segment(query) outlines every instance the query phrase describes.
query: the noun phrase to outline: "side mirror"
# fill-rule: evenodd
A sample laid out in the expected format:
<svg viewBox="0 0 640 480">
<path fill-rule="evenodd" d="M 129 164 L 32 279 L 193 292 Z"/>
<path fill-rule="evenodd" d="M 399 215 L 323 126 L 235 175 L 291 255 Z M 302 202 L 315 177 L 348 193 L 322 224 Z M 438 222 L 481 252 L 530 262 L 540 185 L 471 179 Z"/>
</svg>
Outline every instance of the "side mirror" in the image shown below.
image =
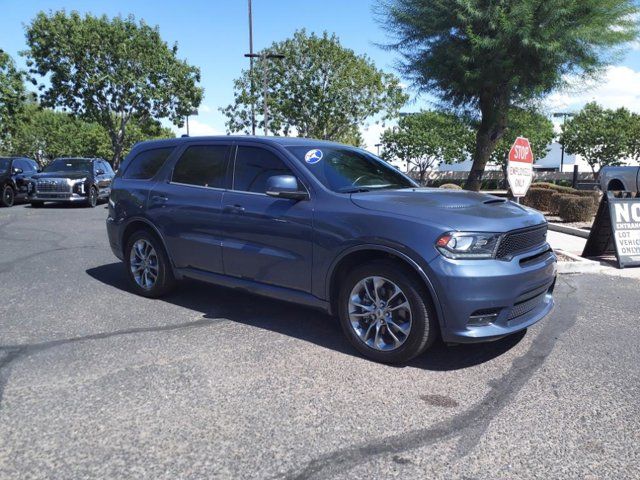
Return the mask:
<svg viewBox="0 0 640 480">
<path fill-rule="evenodd" d="M 309 194 L 304 190 L 300 190 L 296 177 L 291 175 L 277 175 L 269 178 L 267 182 L 266 194 L 271 197 L 291 199 L 294 200 L 305 200 L 309 199 Z"/>
<path fill-rule="evenodd" d="M 96 175 L 104 175 L 105 173 L 105 171 L 101 169 L 97 169 L 99 170 L 96 170 Z"/>
<path fill-rule="evenodd" d="M 23 173 L 23 169 L 17 167 L 13 169 L 15 175 L 16 174 L 21 174 Z"/>
</svg>

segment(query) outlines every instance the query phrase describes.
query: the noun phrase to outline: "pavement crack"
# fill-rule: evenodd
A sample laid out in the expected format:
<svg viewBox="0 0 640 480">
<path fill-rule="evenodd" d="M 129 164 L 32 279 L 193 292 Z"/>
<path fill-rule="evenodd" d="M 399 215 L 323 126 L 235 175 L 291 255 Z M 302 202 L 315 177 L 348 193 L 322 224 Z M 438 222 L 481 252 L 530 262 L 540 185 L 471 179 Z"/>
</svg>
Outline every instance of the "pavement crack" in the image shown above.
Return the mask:
<svg viewBox="0 0 640 480">
<path fill-rule="evenodd" d="M 178 324 L 148 327 L 142 327 L 106 332 L 97 333 L 88 335 L 69 338 L 38 343 L 28 344 L 6 345 L 0 347 L 0 411 L 2 408 L 2 403 L 4 391 L 9 379 L 11 367 L 15 361 L 40 352 L 66 345 L 88 341 L 95 341 L 107 339 L 120 336 L 132 335 L 144 333 L 155 333 L 186 329 L 207 327 L 220 322 L 220 319 L 212 319 L 204 318 L 199 320 Z"/>
<path fill-rule="evenodd" d="M 85 246 L 62 247 L 54 248 L 32 253 L 32 254 L 9 261 L 5 262 L 0 262 L 0 273 L 6 272 L 10 270 L 15 266 L 23 262 L 46 254 L 58 252 L 72 250 L 81 249 L 104 248 L 100 245 L 83 245 Z"/>
<path fill-rule="evenodd" d="M 380 456 L 392 454 L 396 455 L 452 438 L 460 437 L 456 453 L 457 457 L 463 457 L 473 450 L 491 423 L 515 397 L 544 363 L 553 350 L 558 339 L 576 323 L 578 303 L 570 300 L 570 296 L 578 289 L 567 279 L 561 279 L 568 291 L 557 295 L 556 299 L 568 300 L 557 304 L 555 312 L 544 320 L 544 326 L 525 354 L 514 360 L 508 371 L 502 376 L 491 383 L 489 391 L 480 402 L 450 419 L 439 422 L 431 426 L 354 445 L 323 455 L 309 462 L 304 468 L 292 470 L 276 477 L 288 479 L 311 479 L 330 478 L 350 470 L 359 465 L 370 462 Z"/>
</svg>

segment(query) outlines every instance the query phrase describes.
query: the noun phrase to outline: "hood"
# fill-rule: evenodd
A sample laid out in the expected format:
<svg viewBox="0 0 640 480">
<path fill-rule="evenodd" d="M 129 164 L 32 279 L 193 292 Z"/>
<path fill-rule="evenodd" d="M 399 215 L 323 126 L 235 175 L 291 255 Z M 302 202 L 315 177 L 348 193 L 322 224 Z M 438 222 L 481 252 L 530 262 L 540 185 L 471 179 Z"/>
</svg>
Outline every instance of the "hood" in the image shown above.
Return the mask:
<svg viewBox="0 0 640 480">
<path fill-rule="evenodd" d="M 59 172 L 44 172 L 36 174 L 32 176 L 33 179 L 50 178 L 64 178 L 74 180 L 85 178 L 89 177 L 91 175 L 85 171 L 61 171 Z"/>
<path fill-rule="evenodd" d="M 464 231 L 496 232 L 500 233 L 541 224 L 547 222 L 542 214 L 534 210 L 495 196 L 465 191 L 456 191 L 427 188 L 397 190 L 385 190 L 357 193 L 352 194 L 351 199 L 354 204 L 365 209 L 412 217 L 426 222 L 430 221 L 442 225 L 448 225 L 451 230 Z"/>
</svg>

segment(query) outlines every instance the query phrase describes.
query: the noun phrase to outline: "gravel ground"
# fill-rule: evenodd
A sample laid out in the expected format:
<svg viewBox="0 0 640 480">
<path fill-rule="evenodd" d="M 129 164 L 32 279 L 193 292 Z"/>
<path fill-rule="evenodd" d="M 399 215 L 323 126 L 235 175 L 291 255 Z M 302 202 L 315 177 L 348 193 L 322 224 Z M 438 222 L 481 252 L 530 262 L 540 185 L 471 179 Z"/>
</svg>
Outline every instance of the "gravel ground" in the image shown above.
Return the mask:
<svg viewBox="0 0 640 480">
<path fill-rule="evenodd" d="M 359 357 L 345 341 L 334 319 L 315 311 L 203 284 L 187 283 L 166 299 L 154 301 L 134 296 L 127 290 L 123 269 L 108 248 L 104 227 L 104 205 L 95 209 L 20 206 L 0 210 L 0 278 L 3 300 L 0 304 L 0 479 L 175 478 L 344 478 L 621 479 L 640 478 L 640 345 L 637 329 L 640 284 L 636 279 L 597 275 L 562 276 L 558 281 L 554 314 L 524 333 L 491 344 L 451 347 L 440 345 L 402 368 L 380 365 Z"/>
</svg>

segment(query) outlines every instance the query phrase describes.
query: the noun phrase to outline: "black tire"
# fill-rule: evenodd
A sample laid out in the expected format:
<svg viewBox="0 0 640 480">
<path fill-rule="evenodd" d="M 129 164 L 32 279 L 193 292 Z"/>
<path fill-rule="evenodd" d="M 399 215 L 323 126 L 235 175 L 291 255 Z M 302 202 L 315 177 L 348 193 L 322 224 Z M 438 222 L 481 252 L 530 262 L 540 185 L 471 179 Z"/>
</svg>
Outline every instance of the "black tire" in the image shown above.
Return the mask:
<svg viewBox="0 0 640 480">
<path fill-rule="evenodd" d="M 95 186 L 91 186 L 89 190 L 89 193 L 86 202 L 86 206 L 90 208 L 94 208 L 97 206 L 98 200 L 98 191 Z"/>
<path fill-rule="evenodd" d="M 419 278 L 402 266 L 390 260 L 378 260 L 359 266 L 353 269 L 340 284 L 338 309 L 341 326 L 350 343 L 361 353 L 372 360 L 384 363 L 401 363 L 406 362 L 420 354 L 432 345 L 439 335 L 439 328 L 429 293 Z M 392 350 L 383 351 L 373 348 L 365 343 L 358 335 L 352 326 L 349 313 L 349 302 L 352 291 L 360 281 L 369 277 L 382 277 L 392 282 L 400 288 L 409 305 L 411 317 L 411 326 L 409 332 L 404 341 L 400 346 Z"/>
<path fill-rule="evenodd" d="M 10 185 L 4 185 L 1 190 L 0 205 L 2 207 L 13 207 L 15 200 L 15 193 L 13 189 Z"/>
<path fill-rule="evenodd" d="M 31 207 L 34 208 L 39 208 L 43 207 L 44 203 L 43 201 L 33 201 L 29 203 L 31 203 Z"/>
<path fill-rule="evenodd" d="M 171 291 L 175 286 L 176 282 L 168 257 L 160 240 L 153 234 L 146 230 L 140 230 L 133 233 L 127 240 L 124 255 L 124 262 L 126 266 L 126 271 L 132 290 L 139 295 L 149 298 L 157 298 L 165 295 Z M 132 271 L 131 264 L 131 253 L 134 246 L 140 240 L 147 242 L 153 247 L 157 258 L 157 276 L 152 288 L 145 288 L 138 283 Z"/>
</svg>

